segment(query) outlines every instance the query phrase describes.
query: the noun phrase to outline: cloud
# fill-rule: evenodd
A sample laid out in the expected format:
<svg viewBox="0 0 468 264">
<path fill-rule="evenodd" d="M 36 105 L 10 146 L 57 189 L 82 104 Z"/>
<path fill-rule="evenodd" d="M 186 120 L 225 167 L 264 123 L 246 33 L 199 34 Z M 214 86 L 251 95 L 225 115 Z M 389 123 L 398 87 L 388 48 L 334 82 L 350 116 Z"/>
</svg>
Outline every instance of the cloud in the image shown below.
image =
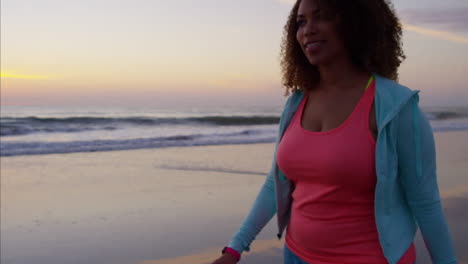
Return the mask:
<svg viewBox="0 0 468 264">
<path fill-rule="evenodd" d="M 0 75 L 1 78 L 16 79 L 49 79 L 49 77 L 48 76 L 38 75 L 32 75 L 20 74 L 8 72 L 2 72 Z"/>
<path fill-rule="evenodd" d="M 428 26 L 443 30 L 459 32 L 468 32 L 468 29 L 466 25 L 468 25 L 468 6 L 463 6 L 459 7 L 453 7 L 442 9 L 411 9 L 403 10 L 399 12 L 402 18 L 407 22 L 411 24 L 418 25 Z"/>
<path fill-rule="evenodd" d="M 450 32 L 446 31 L 436 30 L 418 26 L 410 24 L 404 23 L 403 22 L 403 26 L 405 30 L 413 32 L 435 38 L 463 44 L 468 44 L 468 37 Z"/>
</svg>

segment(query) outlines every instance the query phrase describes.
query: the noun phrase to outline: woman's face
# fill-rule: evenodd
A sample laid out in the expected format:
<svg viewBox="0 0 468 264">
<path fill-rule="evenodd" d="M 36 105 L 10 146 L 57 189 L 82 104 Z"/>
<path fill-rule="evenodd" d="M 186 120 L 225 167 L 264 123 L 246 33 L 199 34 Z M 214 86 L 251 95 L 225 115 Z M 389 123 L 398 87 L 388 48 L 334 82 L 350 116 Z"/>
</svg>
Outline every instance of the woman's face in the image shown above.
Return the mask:
<svg viewBox="0 0 468 264">
<path fill-rule="evenodd" d="M 296 19 L 297 19 L 298 29 L 296 34 L 296 38 L 304 53 L 310 63 L 316 66 L 321 66 L 331 63 L 336 60 L 346 56 L 344 44 L 337 31 L 337 18 L 332 18 L 327 15 L 325 10 L 321 10 L 320 8 L 314 0 L 302 0 L 299 7 Z"/>
</svg>

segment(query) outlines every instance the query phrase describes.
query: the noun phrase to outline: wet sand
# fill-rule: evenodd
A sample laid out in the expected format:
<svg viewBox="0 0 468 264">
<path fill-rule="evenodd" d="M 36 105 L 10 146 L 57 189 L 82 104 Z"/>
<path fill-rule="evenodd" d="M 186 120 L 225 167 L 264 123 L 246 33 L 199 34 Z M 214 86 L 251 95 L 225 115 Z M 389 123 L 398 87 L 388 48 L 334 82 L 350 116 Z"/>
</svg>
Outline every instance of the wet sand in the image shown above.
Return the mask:
<svg viewBox="0 0 468 264">
<path fill-rule="evenodd" d="M 71 264 L 92 263 L 153 264 L 207 263 L 219 255 L 220 250 L 237 230 L 264 180 L 264 176 L 270 167 L 274 144 L 251 144 L 139 150 L 14 157 L 1 158 L 1 263 L 8 264 L 24 263 Z M 460 263 L 468 263 L 468 229 L 464 223 L 468 222 L 468 131 L 436 133 L 439 184 L 447 217 L 453 236 Z M 281 262 L 283 241 L 276 240 L 274 218 L 261 233 L 253 244 L 251 252 L 244 255 L 241 263 L 269 264 Z M 429 263 L 424 245 L 417 239 L 418 263 Z"/>
</svg>

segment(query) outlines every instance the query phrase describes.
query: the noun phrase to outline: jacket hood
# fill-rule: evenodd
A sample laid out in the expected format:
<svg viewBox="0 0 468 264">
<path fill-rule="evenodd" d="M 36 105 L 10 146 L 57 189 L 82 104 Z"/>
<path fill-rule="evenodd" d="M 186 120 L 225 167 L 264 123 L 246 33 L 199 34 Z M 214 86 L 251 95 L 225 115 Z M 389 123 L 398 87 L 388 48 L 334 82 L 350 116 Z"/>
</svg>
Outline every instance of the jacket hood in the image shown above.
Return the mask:
<svg viewBox="0 0 468 264">
<path fill-rule="evenodd" d="M 381 76 L 377 74 L 374 74 L 376 82 L 375 104 L 376 110 L 376 114 L 377 124 L 379 132 L 384 128 L 386 124 L 392 120 L 407 103 L 414 97 L 416 101 L 415 102 L 416 104 L 419 100 L 419 95 L 418 97 L 419 90 L 412 90 L 405 86 L 401 85 L 394 81 Z"/>
</svg>

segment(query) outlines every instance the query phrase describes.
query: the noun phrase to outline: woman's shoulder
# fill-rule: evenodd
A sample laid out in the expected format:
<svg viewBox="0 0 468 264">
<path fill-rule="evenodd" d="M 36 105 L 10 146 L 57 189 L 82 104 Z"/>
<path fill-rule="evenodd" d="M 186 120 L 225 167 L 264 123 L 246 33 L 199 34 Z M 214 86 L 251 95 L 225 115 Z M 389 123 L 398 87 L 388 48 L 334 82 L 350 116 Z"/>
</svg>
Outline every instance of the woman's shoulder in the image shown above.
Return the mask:
<svg viewBox="0 0 468 264">
<path fill-rule="evenodd" d="M 305 94 L 303 91 L 299 90 L 296 90 L 294 91 L 288 95 L 284 108 L 285 109 L 283 110 L 294 109 L 299 105 Z"/>
<path fill-rule="evenodd" d="M 385 97 L 389 97 L 394 100 L 399 98 L 403 98 L 411 96 L 420 92 L 419 90 L 415 90 L 408 87 L 396 81 L 377 74 L 374 74 L 376 82 L 376 92 L 381 95 Z"/>
<path fill-rule="evenodd" d="M 419 100 L 418 96 L 419 90 L 413 90 L 395 81 L 377 74 L 374 74 L 375 80 L 375 102 L 377 123 L 384 127 L 387 122 L 394 121 L 396 116 L 408 116 L 411 112 L 415 103 L 417 104 Z M 405 124 L 409 124 L 406 121 Z"/>
</svg>

